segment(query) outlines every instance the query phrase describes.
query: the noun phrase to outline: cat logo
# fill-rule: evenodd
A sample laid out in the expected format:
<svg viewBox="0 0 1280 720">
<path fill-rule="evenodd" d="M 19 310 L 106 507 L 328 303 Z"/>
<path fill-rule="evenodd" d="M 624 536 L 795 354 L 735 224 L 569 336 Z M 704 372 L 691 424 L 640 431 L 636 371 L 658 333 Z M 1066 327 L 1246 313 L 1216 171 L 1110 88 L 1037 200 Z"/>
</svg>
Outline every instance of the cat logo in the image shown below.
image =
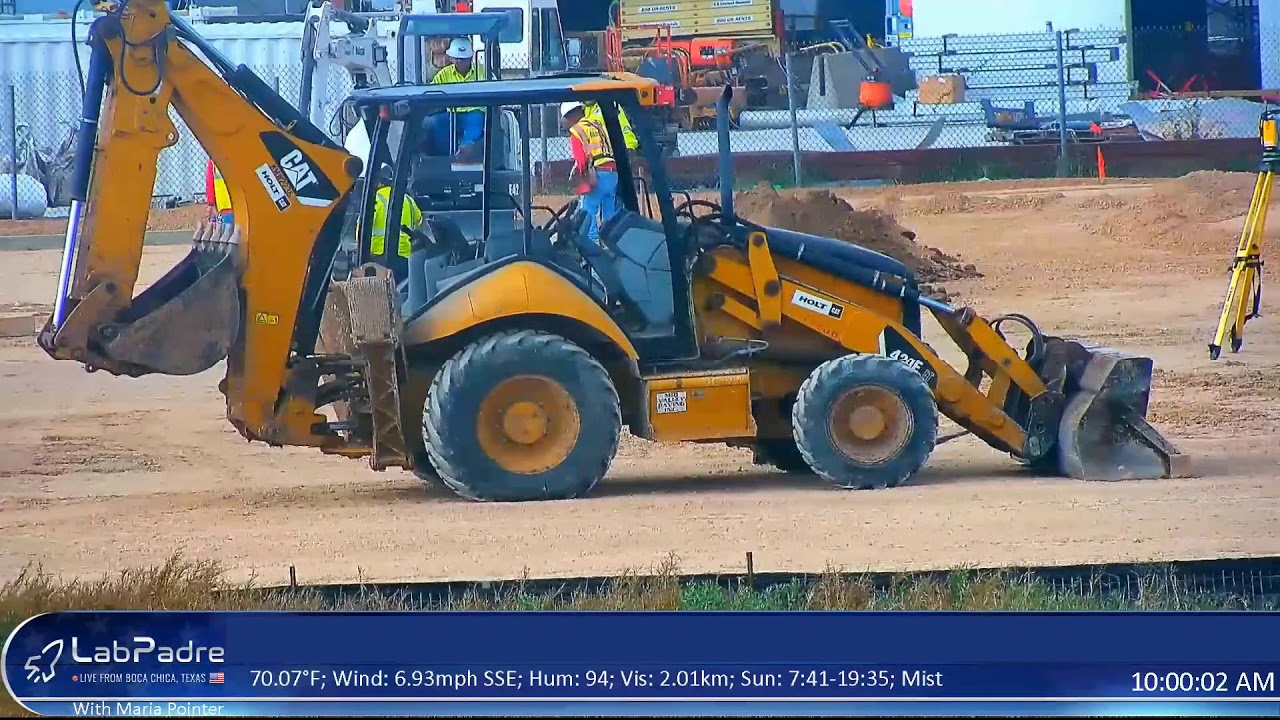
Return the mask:
<svg viewBox="0 0 1280 720">
<path fill-rule="evenodd" d="M 295 202 L 306 207 L 323 208 L 332 206 L 339 196 L 338 190 L 313 159 L 284 134 L 274 131 L 262 133 L 262 140 L 273 161 L 259 167 L 259 177 L 281 210 L 286 210 Z M 267 176 L 274 176 L 276 188 Z"/>
<path fill-rule="evenodd" d="M 281 159 L 280 164 L 295 192 L 299 193 L 304 188 L 317 182 L 314 174 L 310 166 L 305 160 L 300 150 L 295 149 Z"/>
</svg>

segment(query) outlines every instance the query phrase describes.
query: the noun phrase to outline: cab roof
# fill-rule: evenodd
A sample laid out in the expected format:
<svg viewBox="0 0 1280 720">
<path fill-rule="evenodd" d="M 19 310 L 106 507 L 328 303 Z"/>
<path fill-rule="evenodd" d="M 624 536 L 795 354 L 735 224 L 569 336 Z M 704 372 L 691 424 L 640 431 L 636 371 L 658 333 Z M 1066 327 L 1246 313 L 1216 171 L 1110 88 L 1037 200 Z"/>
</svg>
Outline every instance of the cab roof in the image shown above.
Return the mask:
<svg viewBox="0 0 1280 720">
<path fill-rule="evenodd" d="M 505 12 L 482 12 L 478 13 L 456 13 L 412 14 L 401 16 L 400 26 L 405 34 L 419 36 L 478 35 L 496 35 L 508 27 L 511 16 Z"/>
<path fill-rule="evenodd" d="M 384 105 L 403 101 L 436 105 L 499 104 L 503 105 L 556 103 L 587 95 L 638 98 L 639 105 L 651 105 L 655 100 L 658 83 L 649 78 L 629 73 L 561 73 L 542 77 L 501 80 L 489 80 L 431 85 L 400 85 L 353 90 L 350 97 L 357 106 Z"/>
</svg>

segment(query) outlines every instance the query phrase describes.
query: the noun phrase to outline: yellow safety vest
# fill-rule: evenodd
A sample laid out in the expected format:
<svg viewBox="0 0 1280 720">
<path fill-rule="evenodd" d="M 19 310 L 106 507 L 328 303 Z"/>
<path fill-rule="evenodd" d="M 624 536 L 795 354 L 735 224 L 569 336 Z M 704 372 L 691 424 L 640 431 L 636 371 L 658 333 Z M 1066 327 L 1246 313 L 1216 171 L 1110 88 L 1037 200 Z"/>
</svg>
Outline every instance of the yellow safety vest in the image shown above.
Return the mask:
<svg viewBox="0 0 1280 720">
<path fill-rule="evenodd" d="M 638 150 L 638 139 L 623 108 L 618 107 L 618 120 L 623 133 L 625 146 L 629 150 Z M 597 103 L 591 103 L 586 106 L 585 118 L 596 122 L 602 127 L 606 126 L 602 111 Z"/>
<path fill-rule="evenodd" d="M 376 257 L 382 256 L 385 248 L 385 234 L 388 208 L 390 203 L 390 188 L 385 186 L 378 189 L 375 194 L 375 204 L 371 234 L 371 254 Z M 422 213 L 413 198 L 406 194 L 402 202 L 401 226 L 418 227 L 422 221 Z M 399 237 L 398 254 L 407 259 L 411 253 L 411 237 L 402 230 Z"/>
<path fill-rule="evenodd" d="M 598 167 L 615 161 L 615 157 L 605 128 L 598 122 L 584 118 L 572 127 L 570 131 L 583 145 L 586 154 L 593 167 Z"/>
<path fill-rule="evenodd" d="M 214 165 L 214 184 L 216 209 L 220 213 L 231 210 L 231 201 L 228 189 L 225 181 L 219 169 Z"/>
<path fill-rule="evenodd" d="M 470 69 L 465 75 L 459 72 L 454 64 L 448 65 L 438 71 L 432 79 L 430 84 L 447 84 L 464 82 L 477 81 L 484 77 L 483 69 L 477 64 L 473 63 Z M 484 109 L 480 107 L 458 107 L 451 109 L 455 112 L 468 112 Z"/>
</svg>

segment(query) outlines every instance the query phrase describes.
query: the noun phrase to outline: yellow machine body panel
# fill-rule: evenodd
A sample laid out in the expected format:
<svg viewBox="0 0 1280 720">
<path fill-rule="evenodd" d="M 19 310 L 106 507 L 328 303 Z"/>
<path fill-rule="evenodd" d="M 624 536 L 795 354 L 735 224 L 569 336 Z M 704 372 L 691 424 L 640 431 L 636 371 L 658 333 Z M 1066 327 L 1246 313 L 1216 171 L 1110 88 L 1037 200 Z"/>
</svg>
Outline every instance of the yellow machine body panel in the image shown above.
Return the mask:
<svg viewBox="0 0 1280 720">
<path fill-rule="evenodd" d="M 750 374 L 745 368 L 715 372 L 657 376 L 645 378 L 644 383 L 646 402 L 645 436 L 655 441 L 672 441 L 715 440 L 755 437 L 756 429 L 752 411 L 752 394 Z"/>
<path fill-rule="evenodd" d="M 65 320 L 42 341 L 55 358 L 73 358 L 115 374 L 196 374 L 227 358 L 227 373 L 222 389 L 228 400 L 228 419 L 246 435 L 278 444 L 324 445 L 332 438 L 314 435 L 310 426 L 323 417 L 281 395 L 289 374 L 288 360 L 314 244 L 352 186 L 360 164 L 344 150 L 309 143 L 280 129 L 170 32 L 168 10 L 160 0 L 132 0 L 120 19 L 118 34 L 103 38 L 116 69 L 105 90 L 77 255 L 68 293 L 70 309 Z M 199 247 L 145 294 L 134 298 L 159 154 L 178 142 L 178 133 L 168 113 L 173 107 L 222 173 L 233 203 L 237 244 L 213 267 Z"/>
<path fill-rule="evenodd" d="M 570 319 L 589 328 L 610 341 L 629 359 L 636 360 L 639 356 L 633 344 L 614 320 L 582 290 L 558 273 L 534 262 L 523 261 L 513 263 L 468 282 L 465 287 L 451 292 L 420 316 L 407 323 L 403 335 L 404 345 L 409 346 L 433 342 L 451 337 L 485 324 L 532 315 Z"/>
<path fill-rule="evenodd" d="M 935 444 L 939 411 L 993 447 L 1034 463 L 1053 459 L 1072 476 L 1096 479 L 1169 476 L 1177 451 L 1144 422 L 1153 370 L 1150 359 L 1043 335 L 1036 327 L 1025 358 L 1007 343 L 998 325 L 1016 315 L 992 319 L 921 296 L 911 280 L 826 238 L 796 239 L 742 222 L 732 213 L 732 172 L 721 178 L 723 213 L 690 233 L 679 232 L 659 156 L 642 138 L 664 216 L 661 223 L 605 224 L 597 252 L 583 252 L 577 236 L 535 256 L 530 233 L 522 245 L 532 256 L 471 265 L 482 245 L 440 256 L 452 263 L 411 306 L 388 263 L 366 263 L 342 281 L 331 277 L 351 192 L 364 167 L 249 71 L 233 65 L 158 0 L 128 0 L 95 21 L 83 120 L 77 146 L 73 211 L 54 313 L 38 340 L 49 355 L 120 375 L 195 375 L 224 361 L 227 419 L 248 439 L 368 458 L 373 470 L 400 467 L 436 477 L 460 496 L 484 500 L 566 499 L 586 494 L 607 473 L 625 423 L 633 434 L 659 441 L 722 441 L 769 454 L 773 465 L 813 470 L 842 487 L 886 487 L 916 473 Z M 234 210 L 233 225 L 200 228 L 188 257 L 135 297 L 159 153 L 179 140 L 169 109 L 175 109 L 224 176 Z M 765 0 L 702 0 L 682 6 L 652 2 L 645 14 L 723 27 L 753 21 Z M 564 96 L 632 92 L 642 106 L 657 99 L 654 80 L 620 75 L 538 79 Z M 442 99 L 398 86 L 357 91 L 354 102 L 378 107 L 375 137 L 403 112 L 430 111 Z M 927 307 L 970 362 L 961 373 L 918 336 L 917 305 Z M 718 107 L 722 168 L 731 168 L 728 113 L 735 90 L 726 87 Z M 669 253 L 662 264 L 646 264 L 622 251 L 631 238 Z M 604 281 L 621 261 L 640 266 L 646 285 Z M 493 92 L 542 101 L 530 88 L 497 80 Z M 425 265 L 411 259 L 406 288 L 425 287 Z M 484 83 L 441 89 L 475 103 Z M 644 303 L 658 289 L 673 294 L 674 308 Z M 598 301 L 584 279 L 595 276 L 606 289 Z M 576 232 L 569 222 L 556 223 L 555 234 Z"/>
</svg>

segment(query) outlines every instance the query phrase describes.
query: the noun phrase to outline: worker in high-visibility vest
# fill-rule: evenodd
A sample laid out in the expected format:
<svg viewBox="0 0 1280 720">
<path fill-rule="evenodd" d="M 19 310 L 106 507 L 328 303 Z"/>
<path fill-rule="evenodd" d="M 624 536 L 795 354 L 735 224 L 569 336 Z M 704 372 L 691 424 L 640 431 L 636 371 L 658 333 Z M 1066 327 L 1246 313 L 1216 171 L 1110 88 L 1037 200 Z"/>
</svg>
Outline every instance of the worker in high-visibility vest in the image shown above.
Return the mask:
<svg viewBox="0 0 1280 720">
<path fill-rule="evenodd" d="M 449 155 L 452 143 L 451 130 L 455 120 L 462 133 L 459 145 L 459 153 L 471 149 L 479 143 L 483 136 L 484 124 L 484 110 L 480 107 L 457 107 L 448 112 L 430 116 L 426 122 L 427 136 L 431 145 L 430 155 Z M 477 81 L 484 78 L 484 69 L 473 63 L 474 51 L 471 41 L 465 38 L 454 38 L 445 53 L 453 62 L 439 70 L 431 80 L 431 84 L 446 84 Z"/>
<path fill-rule="evenodd" d="M 648 179 L 647 167 L 643 157 L 638 151 L 638 138 L 631 125 L 625 111 L 621 106 L 617 106 L 617 115 L 630 163 L 631 170 L 634 177 Z M 589 102 L 585 104 L 586 118 L 597 122 L 601 127 L 605 127 L 605 121 L 598 103 L 594 102 Z"/>
<path fill-rule="evenodd" d="M 584 106 L 578 102 L 571 101 L 561 104 L 562 123 L 570 135 L 570 144 L 574 163 L 570 180 L 581 197 L 580 206 L 587 214 L 587 237 L 594 242 L 599 242 L 600 226 L 609 221 L 618 212 L 617 191 L 619 181 L 614 151 L 605 127 L 602 123 L 586 117 Z"/>
<path fill-rule="evenodd" d="M 224 224 L 233 224 L 233 216 L 229 192 L 224 179 L 211 159 L 207 164 L 206 177 L 206 194 L 213 218 Z"/>
<path fill-rule="evenodd" d="M 401 230 L 396 250 L 386 258 L 389 267 L 392 272 L 394 281 L 397 285 L 408 278 L 408 260 L 411 253 L 412 242 L 410 236 L 403 228 L 417 229 L 423 223 L 423 214 L 413 197 L 407 193 L 403 197 L 401 208 Z M 377 187 L 375 194 L 375 203 L 372 214 L 370 254 L 374 259 L 381 256 L 386 249 L 385 236 L 392 180 L 394 175 L 392 167 L 384 163 L 374 177 Z"/>
<path fill-rule="evenodd" d="M 618 120 L 622 130 L 625 146 L 628 151 L 636 151 L 638 147 L 638 139 L 623 108 L 618 105 L 617 110 Z M 598 122 L 601 127 L 606 126 L 602 111 L 597 102 L 590 102 L 585 105 L 585 117 Z"/>
</svg>

